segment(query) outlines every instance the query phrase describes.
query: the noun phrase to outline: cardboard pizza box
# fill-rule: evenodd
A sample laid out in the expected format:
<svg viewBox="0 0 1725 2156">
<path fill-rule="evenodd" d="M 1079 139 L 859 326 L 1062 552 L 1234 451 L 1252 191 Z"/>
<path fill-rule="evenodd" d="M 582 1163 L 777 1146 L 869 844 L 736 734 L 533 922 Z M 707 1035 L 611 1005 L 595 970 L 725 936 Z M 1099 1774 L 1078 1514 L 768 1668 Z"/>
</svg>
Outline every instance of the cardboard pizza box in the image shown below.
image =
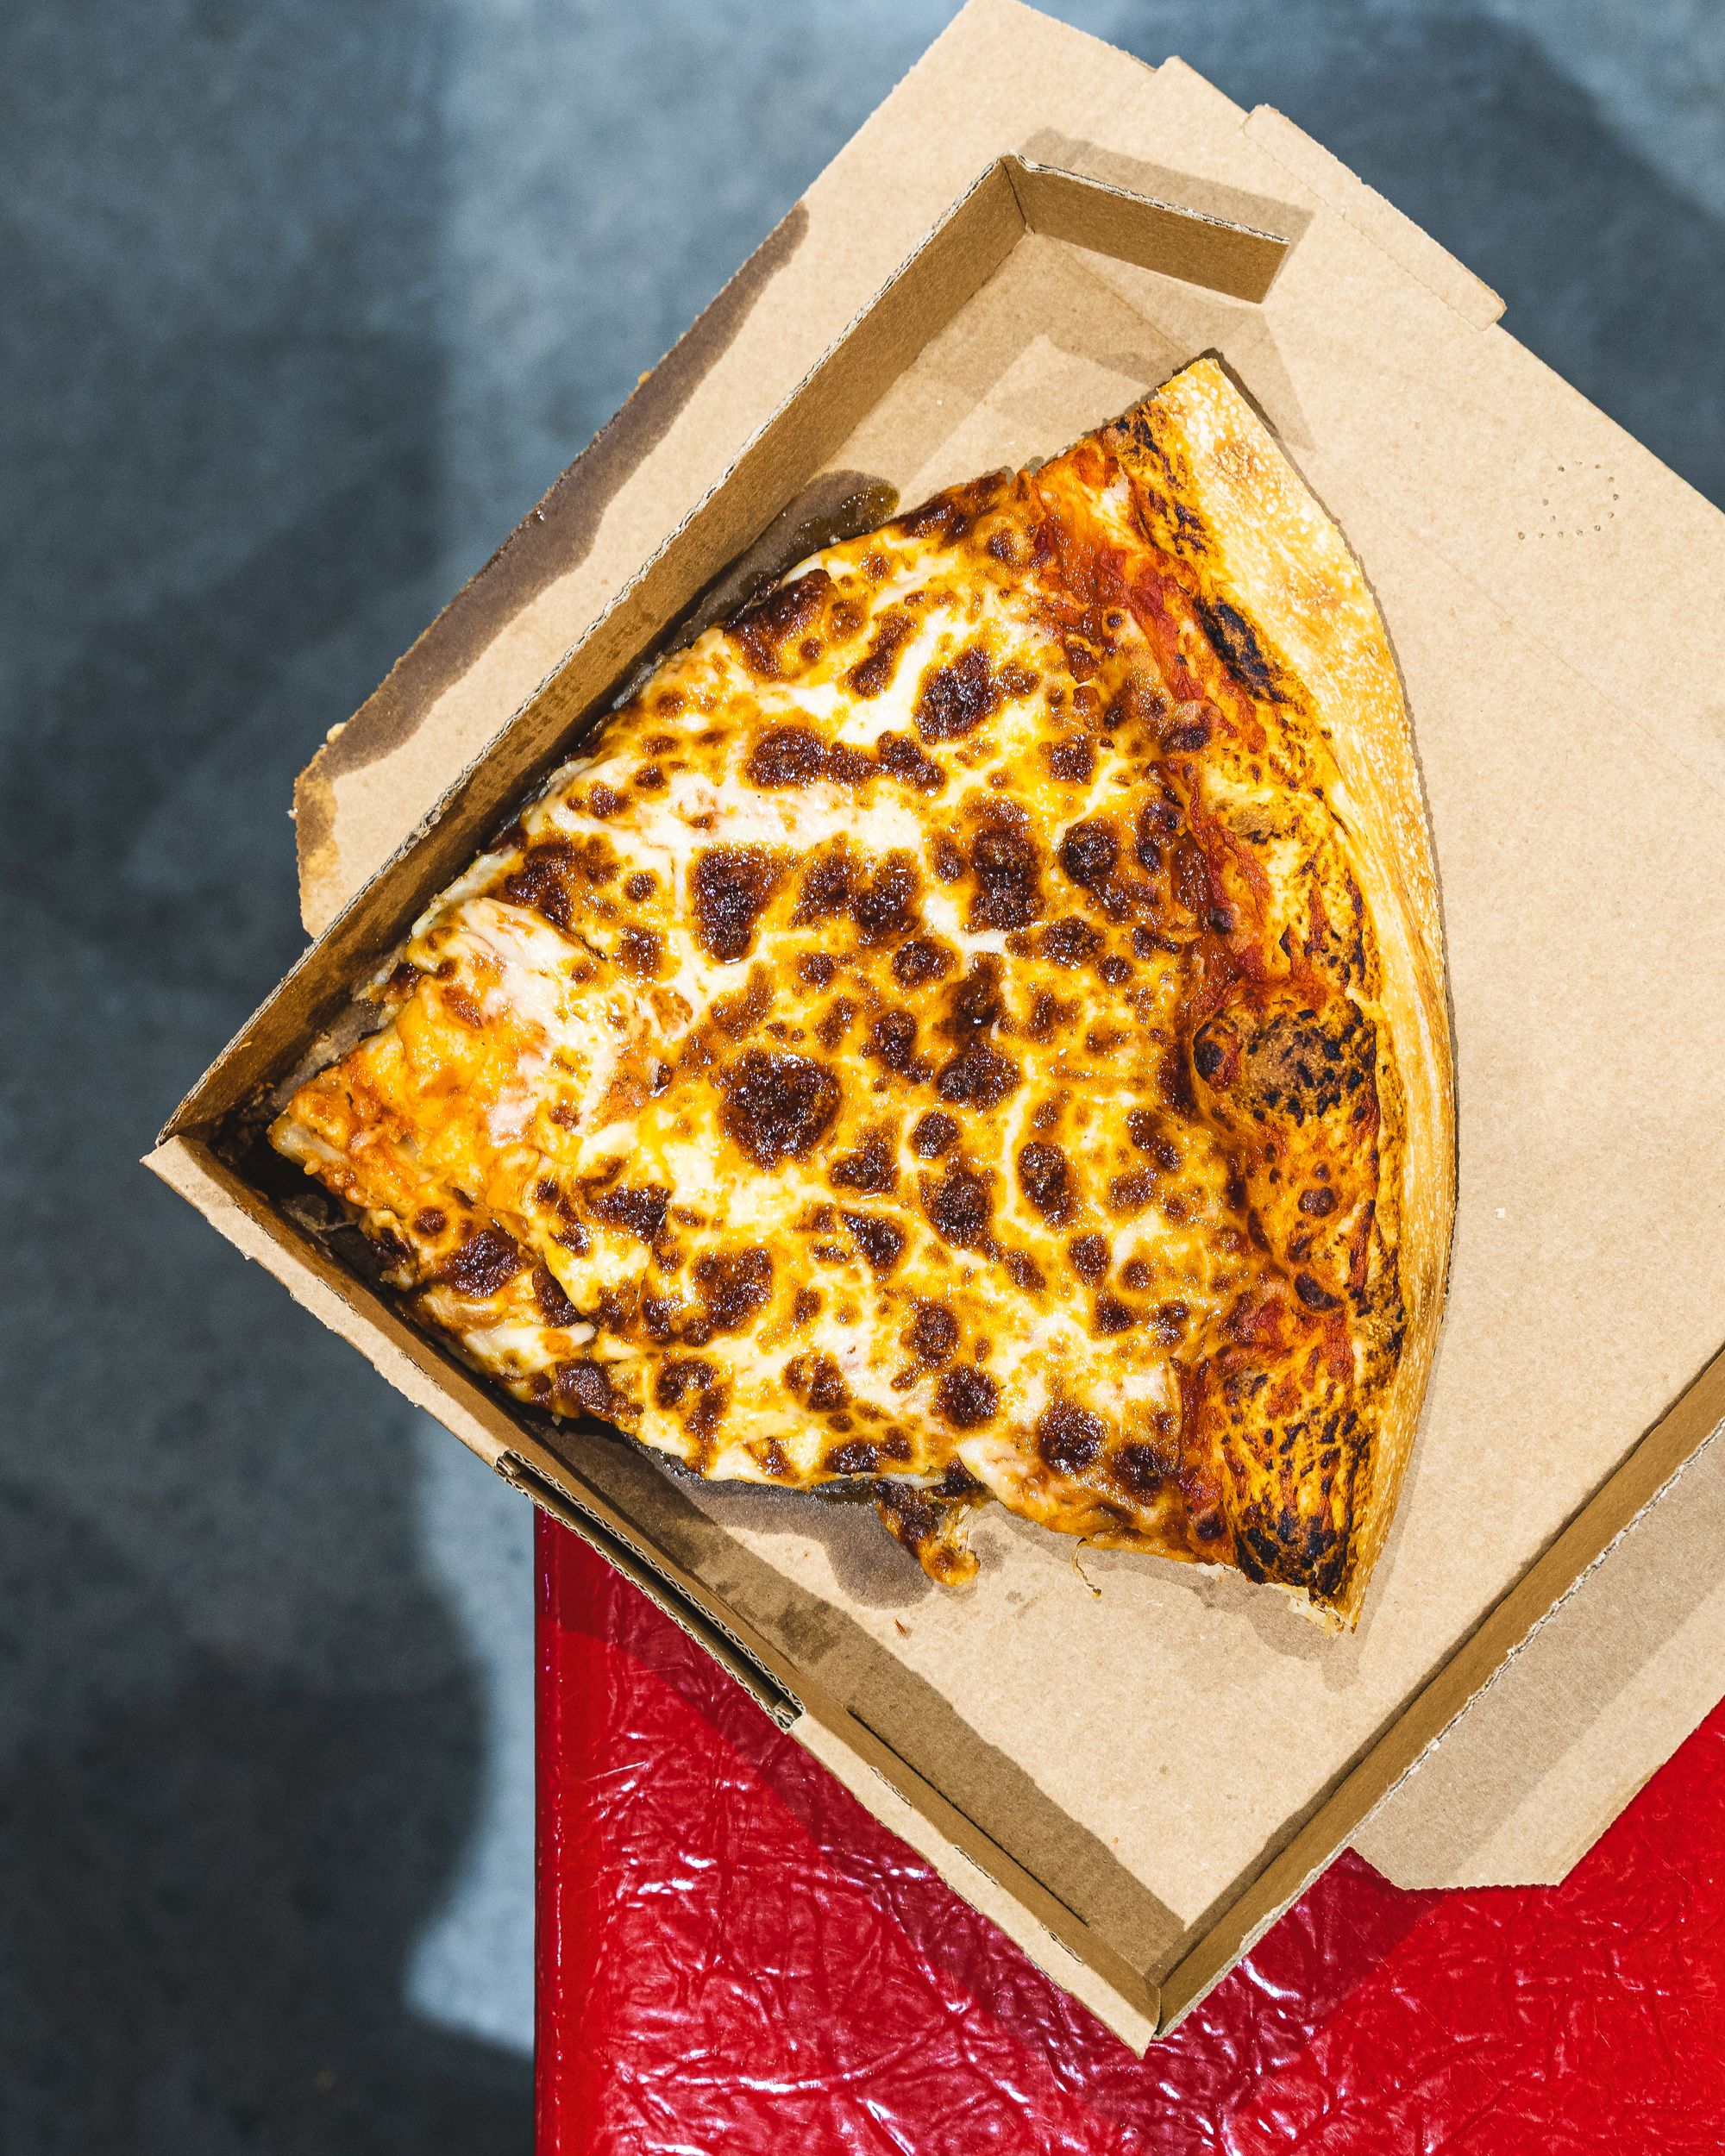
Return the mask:
<svg viewBox="0 0 1725 2156">
<path fill-rule="evenodd" d="M 182 1104 L 150 1163 L 411 1396 L 642 1584 L 874 1810 L 1135 2047 L 1170 2027 L 1345 1844 L 1410 1884 L 1558 1877 L 1719 1695 L 1725 1447 L 1706 1444 L 1725 1410 L 1725 928 L 1717 864 L 1725 856 L 1724 518 L 1512 341 L 1495 294 L 1275 111 L 1245 112 L 1176 60 L 1154 70 L 1006 0 L 973 0 L 614 420 L 303 775 L 297 799 L 306 916 L 319 940 Z M 954 479 L 1055 451 L 1205 350 L 1220 354 L 1350 539 L 1380 600 L 1406 682 L 1440 868 L 1458 1053 L 1461 1191 L 1448 1313 L 1406 1490 L 1357 1633 L 1333 1641 L 1241 1578 L 1076 1546 L 994 1509 L 975 1530 L 982 1576 L 962 1597 L 929 1587 L 859 1506 L 694 1481 L 598 1428 L 555 1424 L 497 1395 L 401 1318 L 254 1134 L 258 1105 L 332 1050 L 348 993 L 640 665 L 746 582 Z M 1622 662 L 1628 647 L 1659 654 L 1656 704 Z"/>
</svg>

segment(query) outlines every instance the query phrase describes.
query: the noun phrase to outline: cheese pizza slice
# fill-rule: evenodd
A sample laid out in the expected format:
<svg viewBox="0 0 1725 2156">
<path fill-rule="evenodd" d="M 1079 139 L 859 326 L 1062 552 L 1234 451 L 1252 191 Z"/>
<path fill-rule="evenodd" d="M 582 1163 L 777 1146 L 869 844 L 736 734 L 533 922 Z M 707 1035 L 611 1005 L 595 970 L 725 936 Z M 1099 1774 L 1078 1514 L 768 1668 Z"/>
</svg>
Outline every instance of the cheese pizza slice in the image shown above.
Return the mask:
<svg viewBox="0 0 1725 2156">
<path fill-rule="evenodd" d="M 799 1488 L 861 1482 L 937 1580 L 970 1576 L 970 1508 L 991 1499 L 1044 1527 L 1269 1582 L 1326 1624 L 1352 1622 L 1393 1513 L 1435 1343 L 1453 1204 L 1452 1087 L 1436 887 L 1405 712 L 1381 619 L 1348 548 L 1224 372 L 1205 360 L 1038 469 L 988 476 L 816 556 L 661 664 L 418 924 L 382 981 L 379 1028 L 293 1094 L 271 1136 L 355 1217 L 416 1316 L 524 1403 L 611 1424 L 701 1475 Z"/>
</svg>

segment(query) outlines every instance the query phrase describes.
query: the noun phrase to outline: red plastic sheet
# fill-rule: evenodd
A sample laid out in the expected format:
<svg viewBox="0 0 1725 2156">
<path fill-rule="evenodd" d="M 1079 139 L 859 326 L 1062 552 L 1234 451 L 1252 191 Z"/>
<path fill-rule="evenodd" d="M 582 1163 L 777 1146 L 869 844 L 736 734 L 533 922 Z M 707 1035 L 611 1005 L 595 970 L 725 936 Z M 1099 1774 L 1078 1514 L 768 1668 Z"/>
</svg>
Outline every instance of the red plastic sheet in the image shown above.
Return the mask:
<svg viewBox="0 0 1725 2156">
<path fill-rule="evenodd" d="M 1138 2060 L 869 1816 L 676 1629 L 568 1532 L 539 1521 L 539 2156 L 961 2155 L 1058 2149 L 1101 2156 L 1359 2156 L 1418 2152 L 1665 2156 L 1725 2147 L 1725 1707 L 1709 1719 L 1559 1889 L 1406 1894 L 1346 1853 L 1169 2039 Z"/>
</svg>

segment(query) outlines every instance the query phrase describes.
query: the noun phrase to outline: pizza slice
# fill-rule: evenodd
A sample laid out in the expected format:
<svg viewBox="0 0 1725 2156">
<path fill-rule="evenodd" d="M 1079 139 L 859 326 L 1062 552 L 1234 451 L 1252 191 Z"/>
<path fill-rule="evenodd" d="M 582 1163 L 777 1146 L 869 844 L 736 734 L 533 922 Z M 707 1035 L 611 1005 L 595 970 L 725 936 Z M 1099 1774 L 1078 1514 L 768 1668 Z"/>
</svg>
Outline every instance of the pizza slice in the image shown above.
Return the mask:
<svg viewBox="0 0 1725 2156">
<path fill-rule="evenodd" d="M 1329 1625 L 1353 1621 L 1395 1506 L 1436 1339 L 1452 1205 L 1452 1092 L 1436 889 L 1405 711 L 1380 617 L 1346 545 L 1219 366 L 1204 360 L 1038 470 L 989 475 L 818 555 L 664 661 L 425 916 L 373 994 L 378 1030 L 293 1094 L 271 1136 L 355 1217 L 415 1314 L 524 1402 L 612 1424 L 700 1475 L 801 1488 L 867 1484 L 891 1529 L 942 1582 L 974 1573 L 965 1523 L 983 1501 L 1088 1540 L 1242 1571 Z"/>
</svg>

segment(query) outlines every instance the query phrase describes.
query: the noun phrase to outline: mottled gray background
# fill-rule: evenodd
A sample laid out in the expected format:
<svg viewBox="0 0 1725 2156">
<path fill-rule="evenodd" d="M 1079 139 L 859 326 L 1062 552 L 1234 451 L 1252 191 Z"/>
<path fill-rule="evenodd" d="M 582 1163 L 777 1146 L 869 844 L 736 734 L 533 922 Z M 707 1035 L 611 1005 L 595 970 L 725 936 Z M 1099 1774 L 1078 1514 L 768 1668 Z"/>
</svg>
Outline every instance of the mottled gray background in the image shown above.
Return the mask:
<svg viewBox="0 0 1725 2156">
<path fill-rule="evenodd" d="M 946 0 L 10 0 L 0 15 L 0 443 L 6 571 L 0 595 L 0 989 L 3 1534 L 0 1536 L 0 2148 L 34 2152 L 524 2150 L 530 2136 L 531 1583 L 528 1510 L 132 1164 L 177 1094 L 299 950 L 287 804 L 292 774 L 583 443 L 950 16 Z M 1152 60 L 1176 49 L 1241 101 L 1279 103 L 1506 294 L 1511 329 L 1715 498 L 1725 498 L 1725 9 L 1703 0 L 1075 0 L 1054 10 Z"/>
</svg>

